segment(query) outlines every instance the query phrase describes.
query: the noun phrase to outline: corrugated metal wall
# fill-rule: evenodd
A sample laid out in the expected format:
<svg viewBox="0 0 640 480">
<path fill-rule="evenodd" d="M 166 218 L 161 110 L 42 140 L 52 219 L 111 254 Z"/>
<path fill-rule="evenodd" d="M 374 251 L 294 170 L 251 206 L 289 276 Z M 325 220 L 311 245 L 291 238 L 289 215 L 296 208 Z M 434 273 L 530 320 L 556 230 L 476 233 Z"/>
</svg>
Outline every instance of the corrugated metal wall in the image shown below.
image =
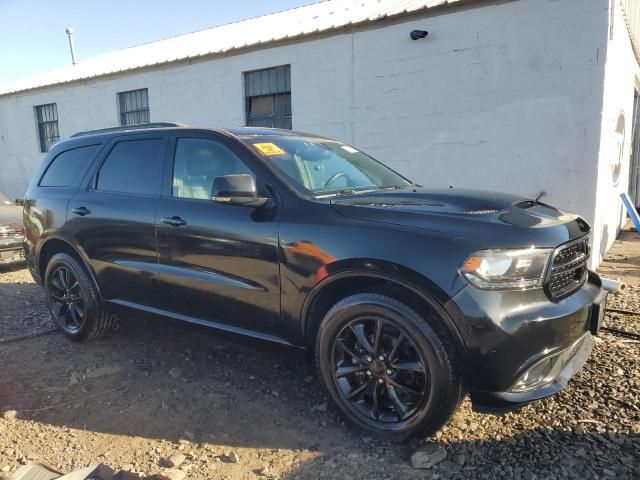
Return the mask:
<svg viewBox="0 0 640 480">
<path fill-rule="evenodd" d="M 640 62 L 640 0 L 620 0 L 625 18 L 636 56 Z"/>
</svg>

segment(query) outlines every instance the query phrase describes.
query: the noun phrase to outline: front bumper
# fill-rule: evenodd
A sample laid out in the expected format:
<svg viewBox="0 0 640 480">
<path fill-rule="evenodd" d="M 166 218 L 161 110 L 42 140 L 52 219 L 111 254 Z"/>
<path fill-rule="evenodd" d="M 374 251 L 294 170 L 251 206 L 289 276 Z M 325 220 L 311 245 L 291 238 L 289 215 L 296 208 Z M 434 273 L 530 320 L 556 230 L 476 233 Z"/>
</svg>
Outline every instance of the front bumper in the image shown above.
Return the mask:
<svg viewBox="0 0 640 480">
<path fill-rule="evenodd" d="M 570 379 L 574 377 L 577 372 L 581 370 L 589 357 L 594 343 L 592 333 L 588 332 L 571 346 L 560 352 L 558 356 L 563 358 L 557 366 L 558 373 L 547 382 L 534 389 L 521 392 L 488 392 L 476 391 L 471 393 L 472 404 L 475 411 L 490 413 L 504 413 L 521 407 L 532 402 L 555 394 L 566 387 Z"/>
<path fill-rule="evenodd" d="M 24 236 L 9 236 L 7 237 L 0 237 L 0 264 L 6 264 L 24 260 L 24 250 L 23 246 Z"/>
<path fill-rule="evenodd" d="M 597 335 L 602 321 L 607 295 L 597 274 L 590 272 L 588 280 L 577 292 L 557 302 L 550 301 L 542 291 L 485 291 L 470 287 L 463 289 L 454 299 L 455 307 L 449 306 L 467 349 L 467 367 L 466 376 L 474 411 L 501 412 L 512 410 L 531 402 L 554 394 L 563 389 L 567 383 L 584 365 L 592 349 L 593 335 Z M 535 367 L 546 363 L 554 366 L 540 378 L 544 381 L 520 388 L 518 383 L 529 372 L 538 372 Z"/>
</svg>

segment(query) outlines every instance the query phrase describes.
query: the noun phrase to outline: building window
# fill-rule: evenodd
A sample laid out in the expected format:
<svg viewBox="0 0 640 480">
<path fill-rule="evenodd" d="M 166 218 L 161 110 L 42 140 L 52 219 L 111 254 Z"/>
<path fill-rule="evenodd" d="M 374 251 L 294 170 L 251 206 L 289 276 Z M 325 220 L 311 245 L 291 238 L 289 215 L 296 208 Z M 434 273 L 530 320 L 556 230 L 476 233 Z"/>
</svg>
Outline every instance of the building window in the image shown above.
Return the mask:
<svg viewBox="0 0 640 480">
<path fill-rule="evenodd" d="M 37 106 L 35 108 L 40 145 L 41 152 L 48 152 L 52 145 L 59 140 L 58 118 L 57 111 L 57 107 L 55 103 Z"/>
<path fill-rule="evenodd" d="M 120 113 L 120 122 L 122 126 L 143 124 L 150 122 L 149 106 L 148 99 L 148 88 L 123 92 L 118 93 Z"/>
<path fill-rule="evenodd" d="M 270 127 L 277 128 L 292 129 L 292 123 L 290 65 L 245 73 L 246 118 L 248 126 Z"/>
</svg>

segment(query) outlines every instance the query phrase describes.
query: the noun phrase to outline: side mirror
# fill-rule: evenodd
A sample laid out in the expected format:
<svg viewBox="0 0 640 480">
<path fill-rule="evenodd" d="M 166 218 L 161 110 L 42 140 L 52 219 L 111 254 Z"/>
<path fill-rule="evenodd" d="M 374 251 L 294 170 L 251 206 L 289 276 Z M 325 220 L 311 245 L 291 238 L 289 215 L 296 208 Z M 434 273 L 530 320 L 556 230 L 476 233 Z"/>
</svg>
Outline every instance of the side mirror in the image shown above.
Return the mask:
<svg viewBox="0 0 640 480">
<path fill-rule="evenodd" d="M 211 196 L 212 200 L 217 203 L 242 206 L 254 207 L 258 208 L 263 206 L 269 201 L 268 197 L 258 197 L 257 190 L 254 178 L 250 175 L 246 174 L 237 174 L 235 175 L 228 175 L 215 178 L 212 189 Z"/>
</svg>

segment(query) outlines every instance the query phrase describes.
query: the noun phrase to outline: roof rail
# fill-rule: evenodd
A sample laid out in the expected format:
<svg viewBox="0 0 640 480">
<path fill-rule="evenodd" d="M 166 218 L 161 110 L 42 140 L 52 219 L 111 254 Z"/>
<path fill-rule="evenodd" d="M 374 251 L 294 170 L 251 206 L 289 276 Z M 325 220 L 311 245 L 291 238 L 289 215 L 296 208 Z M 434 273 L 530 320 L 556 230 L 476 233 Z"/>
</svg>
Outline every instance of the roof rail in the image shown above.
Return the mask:
<svg viewBox="0 0 640 480">
<path fill-rule="evenodd" d="M 70 138 L 91 135 L 114 132 L 122 132 L 131 130 L 148 129 L 158 128 L 177 127 L 186 127 L 187 125 L 179 123 L 169 122 L 158 122 L 154 123 L 150 123 L 124 126 L 101 129 L 79 132 L 71 136 Z"/>
</svg>

